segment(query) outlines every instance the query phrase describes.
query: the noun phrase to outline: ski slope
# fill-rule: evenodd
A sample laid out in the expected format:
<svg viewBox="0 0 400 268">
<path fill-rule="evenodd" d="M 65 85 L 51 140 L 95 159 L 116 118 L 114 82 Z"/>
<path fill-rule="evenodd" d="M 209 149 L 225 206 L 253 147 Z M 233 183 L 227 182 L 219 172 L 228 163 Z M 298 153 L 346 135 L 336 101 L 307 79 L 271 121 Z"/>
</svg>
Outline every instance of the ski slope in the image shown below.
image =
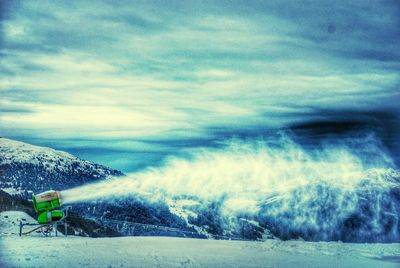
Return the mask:
<svg viewBox="0 0 400 268">
<path fill-rule="evenodd" d="M 314 242 L 269 240 L 262 242 L 192 239 L 164 237 L 130 237 L 108 238 L 89 238 L 72 236 L 66 237 L 43 237 L 38 234 L 21 237 L 17 236 L 19 219 L 23 218 L 27 221 L 35 221 L 23 212 L 14 211 L 0 212 L 0 264 L 5 267 L 381 267 L 399 267 L 400 262 L 400 244 L 357 244 L 330 242 Z"/>
</svg>

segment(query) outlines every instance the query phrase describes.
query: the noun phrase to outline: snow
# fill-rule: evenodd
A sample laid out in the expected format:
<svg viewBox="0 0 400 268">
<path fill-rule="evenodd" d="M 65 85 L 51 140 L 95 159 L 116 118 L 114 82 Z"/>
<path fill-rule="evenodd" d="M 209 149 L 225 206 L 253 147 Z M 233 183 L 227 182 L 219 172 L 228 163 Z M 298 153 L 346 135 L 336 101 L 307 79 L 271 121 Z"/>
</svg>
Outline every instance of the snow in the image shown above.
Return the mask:
<svg viewBox="0 0 400 268">
<path fill-rule="evenodd" d="M 4 189 L 14 195 L 15 191 L 10 188 L 14 188 L 17 191 L 23 192 L 27 190 L 36 192 L 51 188 L 56 188 L 74 186 L 98 179 L 106 179 L 112 176 L 119 176 L 124 175 L 120 172 L 106 167 L 74 156 L 66 152 L 56 150 L 46 147 L 36 146 L 21 142 L 0 137 L 0 171 L 2 170 L 4 174 L 0 183 L 0 188 Z"/>
<path fill-rule="evenodd" d="M 263 242 L 191 239 L 183 238 L 159 237 L 130 237 L 108 238 L 86 238 L 73 236 L 43 237 L 36 235 L 19 237 L 16 233 L 18 232 L 18 220 L 23 218 L 30 222 L 35 220 L 22 212 L 8 211 L 0 213 L 0 263 L 5 267 L 383 267 L 398 267 L 400 260 L 400 244 L 356 244 L 332 242 L 314 242 L 267 240 Z"/>
<path fill-rule="evenodd" d="M 79 167 L 75 168 L 84 170 L 91 169 L 95 169 L 98 174 L 104 176 L 109 174 L 105 174 L 103 169 L 109 169 L 101 166 L 95 167 L 93 162 L 81 159 L 66 152 L 57 150 L 47 147 L 37 146 L 13 140 L 0 137 L 0 156 L 1 154 L 0 163 L 1 165 L 14 164 L 19 163 L 37 165 L 41 164 L 49 171 L 54 171 L 56 168 L 60 171 L 68 171 L 73 163 L 79 164 Z"/>
<path fill-rule="evenodd" d="M 0 188 L 0 190 L 1 190 L 11 195 L 19 195 L 23 193 L 24 192 L 20 189 L 16 189 L 11 187 L 7 187 L 5 188 Z"/>
<path fill-rule="evenodd" d="M 9 235 L 13 236 L 19 234 L 19 224 L 21 220 L 24 223 L 37 223 L 37 221 L 33 218 L 24 212 L 18 211 L 4 211 L 0 213 L 0 236 L 5 236 Z"/>
<path fill-rule="evenodd" d="M 189 223 L 189 217 L 197 218 L 198 214 L 194 212 L 189 209 L 191 207 L 199 205 L 199 202 L 192 200 L 182 199 L 184 200 L 175 199 L 177 200 L 171 199 L 166 199 L 166 203 L 171 213 L 174 214 L 184 220 L 187 226 L 190 227 L 194 228 L 197 232 L 198 233 L 205 236 L 206 237 L 210 238 L 211 236 L 208 232 L 201 227 Z"/>
<path fill-rule="evenodd" d="M 41 159 L 44 158 L 48 160 L 56 161 L 60 159 L 76 160 L 77 158 L 67 152 L 59 151 L 50 148 L 31 145 L 26 143 L 8 139 L 4 138 L 0 138 L 0 153 L 2 156 L 2 164 L 8 164 L 18 162 L 26 162 L 34 164 L 38 164 Z"/>
</svg>

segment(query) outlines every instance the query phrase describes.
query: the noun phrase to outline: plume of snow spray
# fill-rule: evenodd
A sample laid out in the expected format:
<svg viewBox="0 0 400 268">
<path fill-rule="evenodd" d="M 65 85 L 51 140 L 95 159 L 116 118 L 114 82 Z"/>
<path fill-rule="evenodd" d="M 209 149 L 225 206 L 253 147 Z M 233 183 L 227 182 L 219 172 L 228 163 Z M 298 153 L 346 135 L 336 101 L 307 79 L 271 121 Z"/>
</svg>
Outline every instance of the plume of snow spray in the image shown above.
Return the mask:
<svg viewBox="0 0 400 268">
<path fill-rule="evenodd" d="M 193 152 L 188 159 L 172 158 L 163 167 L 150 169 L 121 178 L 114 178 L 68 190 L 62 192 L 64 202 L 69 203 L 86 201 L 102 198 L 109 198 L 131 196 L 152 202 L 176 200 L 196 200 L 192 205 L 191 211 L 207 210 L 210 204 L 218 204 L 216 212 L 223 227 L 230 231 L 236 225 L 238 216 L 255 219 L 281 237 L 286 238 L 301 237 L 314 240 L 349 240 L 353 241 L 370 240 L 380 241 L 377 236 L 383 241 L 399 239 L 399 191 L 400 173 L 394 169 L 393 162 L 376 139 L 372 136 L 347 141 L 340 144 L 326 144 L 313 149 L 305 149 L 286 136 L 254 141 L 231 141 L 222 149 L 204 149 Z M 355 234 L 353 226 L 357 229 Z"/>
</svg>

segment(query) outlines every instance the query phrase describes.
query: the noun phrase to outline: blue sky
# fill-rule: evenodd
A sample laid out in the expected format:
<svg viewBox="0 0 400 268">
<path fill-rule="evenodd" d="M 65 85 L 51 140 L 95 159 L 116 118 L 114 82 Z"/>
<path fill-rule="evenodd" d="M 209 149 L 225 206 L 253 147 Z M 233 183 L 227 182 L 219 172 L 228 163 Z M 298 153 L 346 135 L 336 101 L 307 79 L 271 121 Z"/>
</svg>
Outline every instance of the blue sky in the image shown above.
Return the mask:
<svg viewBox="0 0 400 268">
<path fill-rule="evenodd" d="M 215 145 L 221 140 L 245 134 L 264 135 L 268 129 L 282 128 L 307 122 L 356 119 L 366 114 L 391 114 L 390 138 L 398 140 L 400 86 L 400 5 L 397 1 L 163 1 L 10 1 L 1 0 L 0 135 L 68 151 L 82 157 L 130 172 L 149 165 L 156 165 L 166 157 L 194 147 Z"/>
</svg>

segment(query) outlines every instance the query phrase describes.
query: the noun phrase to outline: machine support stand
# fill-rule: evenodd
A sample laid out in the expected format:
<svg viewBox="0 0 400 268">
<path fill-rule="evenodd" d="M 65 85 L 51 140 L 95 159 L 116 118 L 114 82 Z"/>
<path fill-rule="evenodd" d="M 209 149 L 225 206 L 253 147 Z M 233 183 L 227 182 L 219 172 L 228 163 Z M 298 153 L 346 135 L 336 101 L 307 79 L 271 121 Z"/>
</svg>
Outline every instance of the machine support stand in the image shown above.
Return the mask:
<svg viewBox="0 0 400 268">
<path fill-rule="evenodd" d="M 49 223 L 44 224 L 42 223 L 23 223 L 21 220 L 19 223 L 19 236 L 26 235 L 27 235 L 34 232 L 35 231 L 41 232 L 44 236 L 51 236 L 54 228 L 55 236 L 58 236 L 58 226 L 63 226 L 64 224 L 64 237 L 68 236 L 67 231 L 68 231 L 68 227 L 67 218 L 69 209 L 71 209 L 71 206 L 66 206 L 62 211 L 64 212 L 64 216 L 62 219 Z M 35 228 L 26 232 L 23 232 L 23 227 L 25 226 L 36 226 Z"/>
</svg>

